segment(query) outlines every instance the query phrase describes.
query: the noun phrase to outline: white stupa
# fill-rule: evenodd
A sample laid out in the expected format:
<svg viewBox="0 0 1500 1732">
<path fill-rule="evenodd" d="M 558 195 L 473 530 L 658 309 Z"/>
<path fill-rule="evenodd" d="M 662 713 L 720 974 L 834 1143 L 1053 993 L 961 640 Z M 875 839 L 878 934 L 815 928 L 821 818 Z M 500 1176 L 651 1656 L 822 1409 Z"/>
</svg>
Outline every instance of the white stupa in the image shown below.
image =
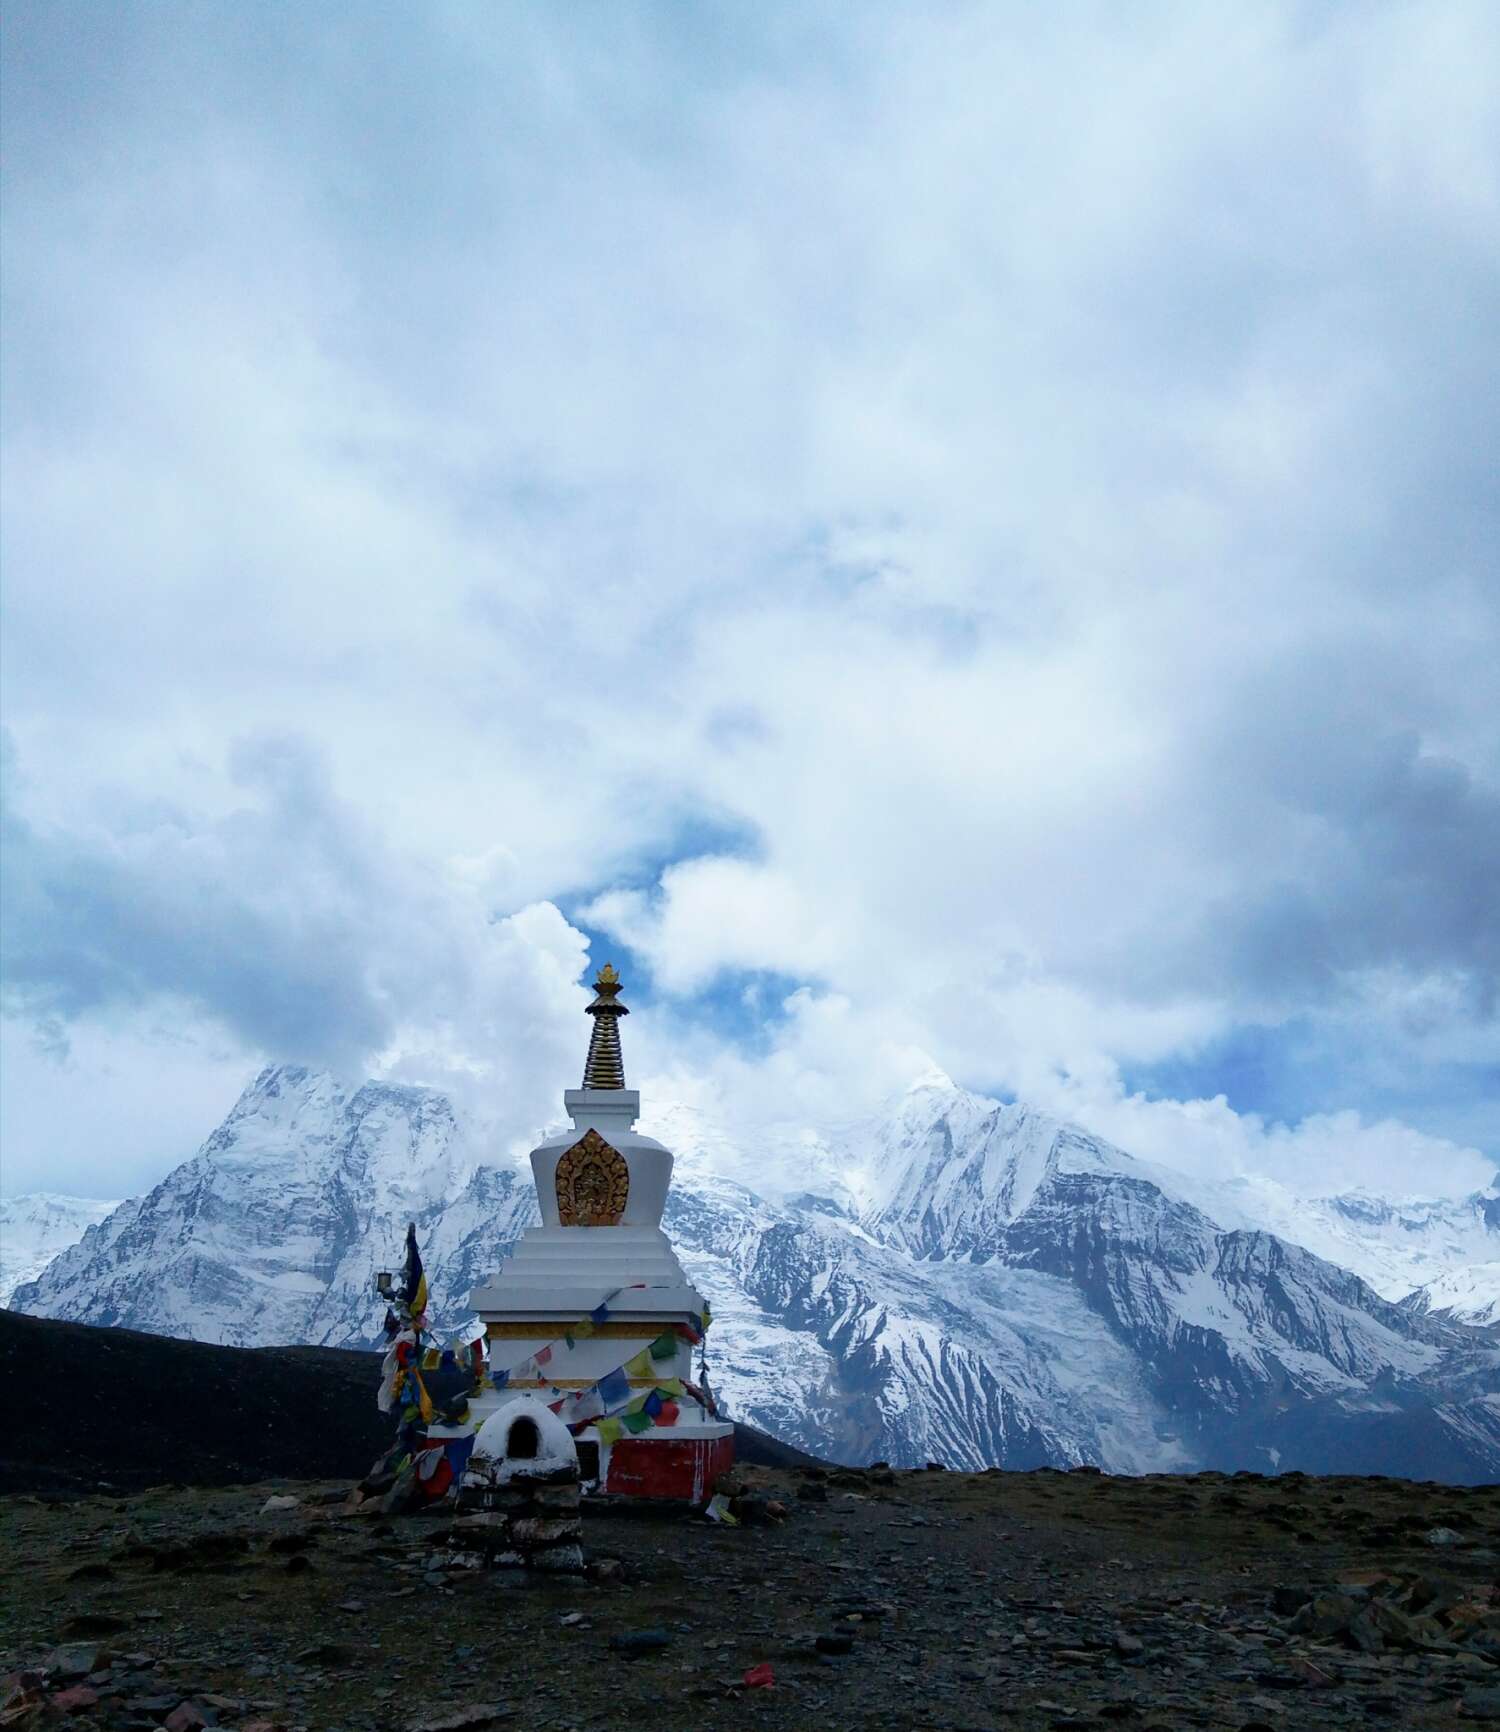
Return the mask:
<svg viewBox="0 0 1500 1732">
<path fill-rule="evenodd" d="M 546 1139 L 530 1155 L 543 1224 L 528 1230 L 492 1281 L 474 1290 L 471 1303 L 485 1325 L 491 1374 L 499 1387 L 551 1406 L 572 1426 L 585 1479 L 609 1494 L 704 1500 L 733 1460 L 733 1427 L 717 1419 L 691 1380 L 692 1343 L 700 1337 L 708 1307 L 684 1273 L 661 1224 L 674 1158 L 662 1144 L 635 1131 L 640 1094 L 626 1088 L 619 1032 L 621 981 L 608 963 L 599 972 L 588 1014 L 594 1019 L 582 1087 L 563 1094 L 572 1129 Z M 615 1436 L 617 1426 L 597 1422 L 664 1393 L 648 1428 Z M 480 1397 L 478 1417 L 500 1400 L 498 1390 Z M 589 1423 L 588 1410 L 607 1410 Z"/>
</svg>

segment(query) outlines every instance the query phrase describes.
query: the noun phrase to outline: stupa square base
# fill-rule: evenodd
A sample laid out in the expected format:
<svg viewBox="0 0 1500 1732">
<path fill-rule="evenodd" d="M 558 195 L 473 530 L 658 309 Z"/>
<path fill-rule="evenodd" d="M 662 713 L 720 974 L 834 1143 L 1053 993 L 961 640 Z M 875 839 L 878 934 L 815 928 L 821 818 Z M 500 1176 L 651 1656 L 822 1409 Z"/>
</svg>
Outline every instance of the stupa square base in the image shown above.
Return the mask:
<svg viewBox="0 0 1500 1732">
<path fill-rule="evenodd" d="M 666 1432 L 621 1438 L 602 1451 L 600 1492 L 609 1496 L 665 1500 L 700 1505 L 711 1499 L 718 1481 L 732 1468 L 734 1457 L 733 1427 L 727 1424 L 710 1424 L 679 1436 Z"/>
</svg>

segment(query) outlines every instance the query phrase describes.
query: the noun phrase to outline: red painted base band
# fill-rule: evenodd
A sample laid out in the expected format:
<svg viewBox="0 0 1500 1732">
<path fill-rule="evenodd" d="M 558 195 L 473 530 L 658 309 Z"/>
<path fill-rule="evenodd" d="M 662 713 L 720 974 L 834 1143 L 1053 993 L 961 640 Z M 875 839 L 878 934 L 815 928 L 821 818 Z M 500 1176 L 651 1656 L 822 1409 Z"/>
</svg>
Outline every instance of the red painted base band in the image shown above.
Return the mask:
<svg viewBox="0 0 1500 1732">
<path fill-rule="evenodd" d="M 706 1503 L 720 1478 L 729 1471 L 734 1459 L 733 1434 L 715 1439 L 671 1439 L 659 1436 L 651 1440 L 622 1438 L 611 1447 L 604 1490 L 607 1494 Z"/>
</svg>

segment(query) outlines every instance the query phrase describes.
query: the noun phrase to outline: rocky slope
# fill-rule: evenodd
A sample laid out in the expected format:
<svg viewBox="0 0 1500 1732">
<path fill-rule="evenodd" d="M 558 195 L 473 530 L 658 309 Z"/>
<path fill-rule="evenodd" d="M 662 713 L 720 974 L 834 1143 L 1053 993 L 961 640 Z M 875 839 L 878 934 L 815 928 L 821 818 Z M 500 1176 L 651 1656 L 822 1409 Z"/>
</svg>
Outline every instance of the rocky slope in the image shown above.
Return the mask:
<svg viewBox="0 0 1500 1732">
<path fill-rule="evenodd" d="M 372 1520 L 347 1500 L 351 1477 L 205 1489 L 160 1483 L 67 1501 L 0 1498 L 0 1548 L 21 1591 L 0 1596 L 0 1671 L 14 1689 L 6 1725 L 116 1732 L 212 1725 L 230 1732 L 511 1732 L 681 1723 L 708 1729 L 968 1732 L 1191 1728 L 1443 1732 L 1492 1724 L 1500 1708 L 1500 1589 L 1494 1584 L 1500 1491 L 1383 1480 L 890 1472 L 811 1469 L 800 1472 L 741 1469 L 736 1476 L 759 1521 L 733 1529 L 652 1510 L 584 1510 L 584 1546 L 593 1576 L 493 1574 L 451 1567 L 442 1519 Z"/>
<path fill-rule="evenodd" d="M 714 1303 L 710 1374 L 736 1415 L 822 1456 L 968 1466 L 1097 1463 L 1122 1472 L 1214 1466 L 1335 1468 L 1357 1459 L 1362 1469 L 1459 1480 L 1500 1478 L 1500 1345 L 1489 1333 L 1382 1298 L 1363 1279 L 1271 1233 L 1211 1218 L 1200 1188 L 1022 1106 L 999 1106 L 931 1078 L 874 1122 L 830 1139 L 807 1164 L 809 1190 L 791 1199 L 767 1199 L 723 1176 L 731 1161 L 714 1128 L 679 1108 L 649 1126 L 680 1153 L 666 1223 L 690 1271 Z M 124 1205 L 16 1296 L 24 1310 L 238 1344 L 367 1345 L 378 1318 L 370 1275 L 396 1259 L 406 1220 L 417 1220 L 434 1295 L 453 1327 L 466 1319 L 465 1296 L 535 1216 L 529 1175 L 474 1159 L 443 1096 L 376 1083 L 348 1091 L 324 1074 L 289 1068 L 264 1072 L 200 1153 L 139 1202 Z"/>
</svg>

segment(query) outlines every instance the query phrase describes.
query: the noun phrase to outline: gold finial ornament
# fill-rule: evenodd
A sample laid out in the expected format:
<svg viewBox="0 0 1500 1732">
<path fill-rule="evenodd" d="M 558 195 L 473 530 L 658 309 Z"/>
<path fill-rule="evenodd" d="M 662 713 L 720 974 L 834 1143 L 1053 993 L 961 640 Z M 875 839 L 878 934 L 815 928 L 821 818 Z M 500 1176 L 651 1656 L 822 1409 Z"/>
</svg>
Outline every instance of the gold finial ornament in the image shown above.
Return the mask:
<svg viewBox="0 0 1500 1732">
<path fill-rule="evenodd" d="M 584 1089 L 624 1090 L 625 1080 L 618 1026 L 619 1018 L 629 1014 L 628 1008 L 616 1000 L 622 985 L 618 972 L 607 961 L 600 969 L 594 982 L 596 997 L 586 1010 L 594 1020 L 583 1081 Z"/>
</svg>

